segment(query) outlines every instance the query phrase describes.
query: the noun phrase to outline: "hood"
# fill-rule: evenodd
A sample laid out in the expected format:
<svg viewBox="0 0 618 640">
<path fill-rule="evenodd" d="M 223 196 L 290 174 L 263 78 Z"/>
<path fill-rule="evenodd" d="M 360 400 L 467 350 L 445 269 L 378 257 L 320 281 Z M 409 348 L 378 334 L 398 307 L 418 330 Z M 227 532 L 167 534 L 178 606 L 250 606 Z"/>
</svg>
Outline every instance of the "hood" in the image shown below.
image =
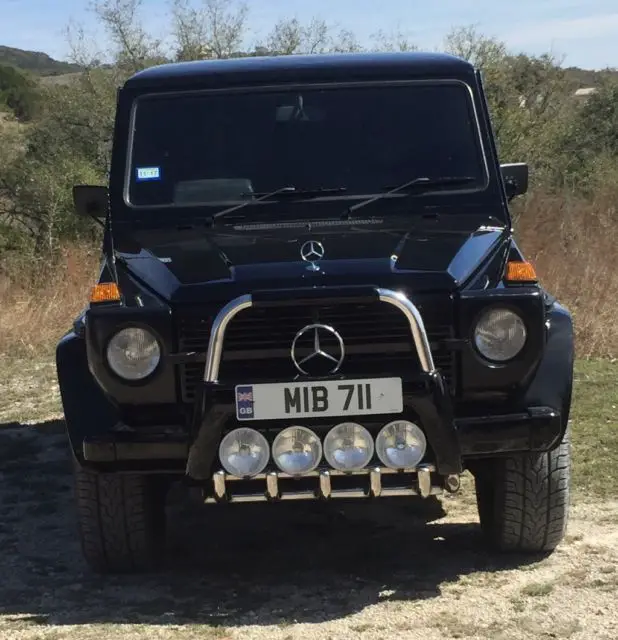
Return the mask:
<svg viewBox="0 0 618 640">
<path fill-rule="evenodd" d="M 116 250 L 132 275 L 172 304 L 224 300 L 253 290 L 304 286 L 369 284 L 384 287 L 412 287 L 416 290 L 455 290 L 467 281 L 508 236 L 507 229 L 487 226 L 446 230 L 431 228 L 411 230 L 345 226 L 343 230 L 310 230 L 305 224 L 301 229 L 246 231 L 214 231 L 197 228 L 135 230 L 116 238 Z"/>
</svg>

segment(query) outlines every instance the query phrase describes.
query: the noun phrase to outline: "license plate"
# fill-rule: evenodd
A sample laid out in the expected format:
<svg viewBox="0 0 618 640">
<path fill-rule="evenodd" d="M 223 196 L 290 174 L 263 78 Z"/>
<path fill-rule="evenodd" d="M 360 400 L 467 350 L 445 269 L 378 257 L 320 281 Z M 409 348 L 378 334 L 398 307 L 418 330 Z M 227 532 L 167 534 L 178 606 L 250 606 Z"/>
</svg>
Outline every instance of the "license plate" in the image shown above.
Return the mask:
<svg viewBox="0 0 618 640">
<path fill-rule="evenodd" d="M 236 385 L 235 390 L 237 420 L 263 420 L 316 417 L 334 417 L 362 415 L 400 413 L 403 409 L 402 386 L 401 377 L 317 382 L 271 383 L 248 385 Z"/>
</svg>

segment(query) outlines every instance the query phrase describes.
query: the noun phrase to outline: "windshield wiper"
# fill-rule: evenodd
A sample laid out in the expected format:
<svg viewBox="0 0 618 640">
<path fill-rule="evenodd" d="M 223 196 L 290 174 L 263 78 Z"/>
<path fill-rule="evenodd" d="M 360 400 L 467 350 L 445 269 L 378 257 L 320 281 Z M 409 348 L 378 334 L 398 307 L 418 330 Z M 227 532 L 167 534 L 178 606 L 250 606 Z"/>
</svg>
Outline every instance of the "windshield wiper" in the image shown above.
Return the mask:
<svg viewBox="0 0 618 640">
<path fill-rule="evenodd" d="M 224 209 L 213 214 L 210 218 L 214 221 L 219 218 L 224 217 L 233 212 L 248 206 L 277 196 L 277 199 L 288 196 L 315 197 L 332 194 L 346 192 L 346 187 L 329 188 L 307 189 L 300 189 L 293 186 L 285 186 L 270 192 L 264 193 L 251 193 L 241 195 L 247 195 L 258 196 L 254 199 L 251 199 L 237 205 Z"/>
<path fill-rule="evenodd" d="M 472 176 L 453 176 L 431 177 L 424 176 L 417 177 L 385 192 L 374 196 L 350 207 L 346 211 L 348 214 L 356 210 L 400 191 L 407 190 L 411 191 L 409 195 L 439 186 L 465 184 L 477 180 Z"/>
<path fill-rule="evenodd" d="M 320 188 L 308 189 L 302 189 L 294 187 L 288 187 L 287 190 L 278 195 L 284 196 L 288 194 L 292 196 L 298 195 L 304 197 L 317 197 L 339 193 L 343 193 L 347 191 L 347 187 Z M 260 197 L 264 196 L 264 198 L 273 194 L 264 194 L 257 192 L 249 195 Z"/>
</svg>

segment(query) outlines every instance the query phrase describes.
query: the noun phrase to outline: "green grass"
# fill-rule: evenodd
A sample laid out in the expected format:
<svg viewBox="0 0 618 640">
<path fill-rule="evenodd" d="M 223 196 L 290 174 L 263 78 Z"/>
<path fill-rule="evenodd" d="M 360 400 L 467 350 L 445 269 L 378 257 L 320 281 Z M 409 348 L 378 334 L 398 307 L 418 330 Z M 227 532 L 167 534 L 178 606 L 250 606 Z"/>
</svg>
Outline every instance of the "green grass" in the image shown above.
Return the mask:
<svg viewBox="0 0 618 640">
<path fill-rule="evenodd" d="M 532 583 L 525 586 L 521 589 L 521 593 L 525 596 L 533 597 L 544 596 L 548 595 L 552 592 L 554 588 L 554 584 L 547 582 L 542 583 Z"/>
<path fill-rule="evenodd" d="M 593 360 L 577 362 L 576 369 L 573 403 L 571 415 L 573 462 L 573 485 L 577 497 L 584 497 L 591 494 L 600 498 L 615 498 L 618 479 L 618 364 L 610 361 Z"/>
</svg>

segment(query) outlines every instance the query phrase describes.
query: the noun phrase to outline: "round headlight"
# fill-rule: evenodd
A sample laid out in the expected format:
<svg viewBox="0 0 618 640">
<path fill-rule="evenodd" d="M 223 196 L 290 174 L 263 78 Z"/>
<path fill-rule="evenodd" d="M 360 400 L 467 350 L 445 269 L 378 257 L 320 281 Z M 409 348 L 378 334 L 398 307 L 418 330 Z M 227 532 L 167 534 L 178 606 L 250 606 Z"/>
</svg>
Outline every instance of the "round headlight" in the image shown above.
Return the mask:
<svg viewBox="0 0 618 640">
<path fill-rule="evenodd" d="M 219 457 L 222 465 L 227 472 L 234 476 L 243 477 L 253 476 L 260 473 L 266 468 L 269 458 L 269 444 L 263 435 L 253 429 L 243 427 L 231 431 L 222 439 L 219 449 Z"/>
<path fill-rule="evenodd" d="M 513 359 L 523 348 L 526 341 L 527 333 L 523 320 L 515 313 L 507 309 L 494 308 L 486 311 L 477 323 L 474 333 L 474 340 L 476 348 L 483 357 L 492 361 L 503 362 Z"/>
<path fill-rule="evenodd" d="M 275 462 L 282 471 L 291 475 L 301 475 L 313 471 L 318 465 L 322 457 L 322 446 L 320 440 L 316 434 L 308 428 L 300 426 L 292 426 L 281 431 L 274 440 L 272 448 L 272 454 Z"/>
<path fill-rule="evenodd" d="M 137 327 L 129 327 L 121 330 L 113 336 L 107 347 L 107 360 L 111 369 L 119 376 L 128 380 L 141 380 L 152 374 L 159 364 L 161 355 L 159 343 L 153 334 L 145 329 Z"/>
<path fill-rule="evenodd" d="M 385 466 L 395 469 L 410 469 L 415 468 L 425 455 L 427 444 L 424 432 L 414 423 L 404 420 L 398 420 L 387 424 L 381 430 L 376 439 L 376 448 L 378 456 Z"/>
<path fill-rule="evenodd" d="M 330 430 L 324 441 L 324 454 L 327 461 L 334 469 L 345 471 L 355 471 L 364 468 L 372 458 L 374 451 L 374 444 L 371 435 L 366 428 L 359 424 L 351 422 L 346 422 L 337 425 Z"/>
</svg>

